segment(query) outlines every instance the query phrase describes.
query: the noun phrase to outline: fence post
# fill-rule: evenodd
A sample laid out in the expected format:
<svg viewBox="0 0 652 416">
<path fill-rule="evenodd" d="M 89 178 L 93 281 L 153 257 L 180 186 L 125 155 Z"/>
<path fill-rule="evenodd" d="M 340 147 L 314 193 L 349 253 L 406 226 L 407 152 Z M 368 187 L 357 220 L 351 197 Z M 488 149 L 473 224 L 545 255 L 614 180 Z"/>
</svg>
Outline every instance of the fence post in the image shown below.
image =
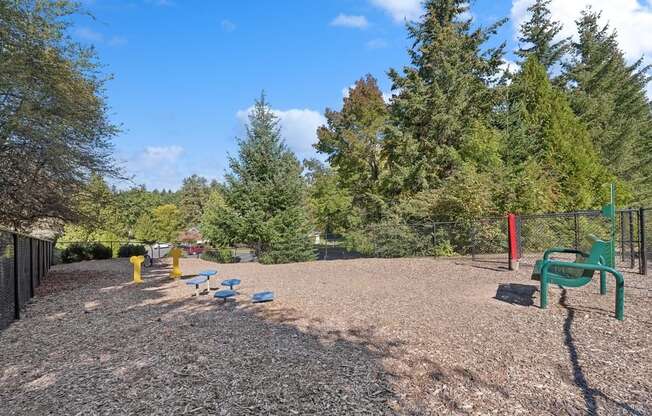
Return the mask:
<svg viewBox="0 0 652 416">
<path fill-rule="evenodd" d="M 645 228 L 645 209 L 640 207 L 639 212 L 639 263 L 639 270 L 642 275 L 647 275 L 646 241 Z"/>
<path fill-rule="evenodd" d="M 578 215 L 576 211 L 574 214 L 574 222 L 575 242 L 575 249 L 578 250 L 579 248 L 580 233 L 579 226 Z"/>
<path fill-rule="evenodd" d="M 621 251 L 621 262 L 623 262 L 624 264 L 625 258 L 625 233 L 624 222 L 625 218 L 624 213 L 622 210 L 620 213 L 620 225 L 621 237 L 620 241 Z"/>
<path fill-rule="evenodd" d="M 516 214 L 508 214 L 508 248 L 509 270 L 517 271 L 519 268 L 519 260 L 518 255 L 519 251 L 518 246 L 517 230 L 516 221 Z"/>
<path fill-rule="evenodd" d="M 432 224 L 432 237 L 433 251 L 437 244 L 436 233 L 436 224 L 434 221 Z"/>
<path fill-rule="evenodd" d="M 30 275 L 30 296 L 33 297 L 34 295 L 35 287 L 34 283 L 33 266 L 33 258 L 32 253 L 33 243 L 33 239 L 29 237 L 29 253 Z"/>
<path fill-rule="evenodd" d="M 16 233 L 12 233 L 13 241 L 13 263 L 14 295 L 14 317 L 16 320 L 20 319 L 20 305 L 19 288 L 18 265 L 18 237 Z"/>
<path fill-rule="evenodd" d="M 470 237 L 471 249 L 472 259 L 475 260 L 476 258 L 476 227 L 475 222 L 472 222 L 470 228 Z"/>
<path fill-rule="evenodd" d="M 634 269 L 635 263 L 634 240 L 634 231 L 633 216 L 633 212 L 631 208 L 630 207 L 628 211 L 629 231 L 629 240 L 630 262 L 630 268 Z"/>
</svg>

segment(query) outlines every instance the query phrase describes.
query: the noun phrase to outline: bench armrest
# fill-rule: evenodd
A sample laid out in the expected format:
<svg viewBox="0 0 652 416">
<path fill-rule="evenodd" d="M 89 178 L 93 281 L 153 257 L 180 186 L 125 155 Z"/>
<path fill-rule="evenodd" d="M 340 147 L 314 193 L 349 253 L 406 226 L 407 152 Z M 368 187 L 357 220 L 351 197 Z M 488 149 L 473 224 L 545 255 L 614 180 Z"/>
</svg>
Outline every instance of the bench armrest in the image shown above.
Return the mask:
<svg viewBox="0 0 652 416">
<path fill-rule="evenodd" d="M 622 274 L 613 268 L 600 264 L 580 263 L 568 262 L 552 260 L 545 260 L 541 268 L 541 275 L 543 276 L 548 270 L 552 266 L 577 269 L 584 270 L 591 270 L 605 272 L 612 274 L 616 278 L 617 282 L 622 283 L 624 280 Z"/>
<path fill-rule="evenodd" d="M 589 254 L 586 253 L 576 249 L 559 247 L 554 247 L 545 251 L 543 259 L 547 261 L 550 255 L 550 254 L 557 253 L 564 253 L 579 254 L 585 257 L 589 257 Z"/>
</svg>

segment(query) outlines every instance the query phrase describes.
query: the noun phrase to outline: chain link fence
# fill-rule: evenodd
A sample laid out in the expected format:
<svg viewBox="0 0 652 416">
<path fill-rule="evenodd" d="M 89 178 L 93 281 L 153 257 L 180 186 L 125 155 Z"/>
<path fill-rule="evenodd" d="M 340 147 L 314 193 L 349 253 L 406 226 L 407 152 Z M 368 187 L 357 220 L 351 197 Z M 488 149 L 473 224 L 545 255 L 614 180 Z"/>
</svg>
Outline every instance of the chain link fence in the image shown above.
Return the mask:
<svg viewBox="0 0 652 416">
<path fill-rule="evenodd" d="M 343 236 L 331 234 L 318 234 L 314 236 L 318 260 L 347 259 L 365 257 L 387 258 L 400 257 L 447 257 L 470 256 L 475 260 L 498 261 L 506 262 L 507 240 L 507 226 L 504 218 L 488 218 L 474 221 L 405 223 L 387 223 L 371 225 Z"/>
<path fill-rule="evenodd" d="M 50 267 L 52 258 L 52 242 L 34 238 L 6 231 L 0 230 L 0 329 L 4 329 L 14 320 L 20 318 L 21 310 L 34 294 L 35 288 L 37 288 Z"/>
</svg>

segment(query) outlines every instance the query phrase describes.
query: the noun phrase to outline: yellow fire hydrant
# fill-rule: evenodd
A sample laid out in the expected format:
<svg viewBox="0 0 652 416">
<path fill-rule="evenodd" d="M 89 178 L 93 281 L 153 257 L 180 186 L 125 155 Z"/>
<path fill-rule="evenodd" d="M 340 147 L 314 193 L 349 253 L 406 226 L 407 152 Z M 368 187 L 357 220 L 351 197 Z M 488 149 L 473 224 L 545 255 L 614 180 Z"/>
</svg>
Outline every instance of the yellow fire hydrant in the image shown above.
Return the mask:
<svg viewBox="0 0 652 416">
<path fill-rule="evenodd" d="M 133 281 L 138 284 L 143 282 L 141 275 L 141 268 L 142 264 L 144 261 L 144 256 L 140 255 L 142 256 L 134 256 L 130 257 L 130 262 L 134 265 L 133 276 Z"/>
<path fill-rule="evenodd" d="M 182 274 L 179 264 L 179 258 L 180 258 L 182 254 L 182 250 L 176 247 L 174 247 L 169 253 L 173 260 L 172 269 L 170 275 L 171 278 L 177 278 L 181 276 Z"/>
</svg>

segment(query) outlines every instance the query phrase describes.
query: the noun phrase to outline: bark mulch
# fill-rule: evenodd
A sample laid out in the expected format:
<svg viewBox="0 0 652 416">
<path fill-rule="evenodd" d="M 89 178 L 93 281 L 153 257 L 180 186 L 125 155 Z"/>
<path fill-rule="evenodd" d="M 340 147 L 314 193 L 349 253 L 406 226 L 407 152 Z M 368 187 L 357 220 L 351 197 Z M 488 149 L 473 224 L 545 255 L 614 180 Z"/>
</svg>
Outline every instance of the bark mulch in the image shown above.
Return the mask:
<svg viewBox="0 0 652 416">
<path fill-rule="evenodd" d="M 21 318 L 0 334 L 0 414 L 5 415 L 177 415 L 310 415 L 428 415 L 433 414 L 652 415 L 652 277 L 626 274 L 625 322 L 614 319 L 614 284 L 610 282 L 608 296 L 600 296 L 596 283 L 577 289 L 551 289 L 549 309 L 539 310 L 537 282 L 529 281 L 529 269 L 509 273 L 501 262 L 421 259 L 357 259 L 268 266 L 253 263 L 220 265 L 196 259 L 182 259 L 182 271 L 188 276 L 208 268 L 220 270 L 211 287 L 216 290 L 221 279 L 234 277 L 242 279 L 237 300 L 224 303 L 204 293 L 198 297 L 182 281 L 169 279 L 166 265 L 146 271 L 144 284 L 137 286 L 130 282 L 130 264 L 125 260 L 94 261 L 54 267 Z M 274 290 L 276 301 L 253 306 L 248 299 L 252 292 Z"/>
</svg>

